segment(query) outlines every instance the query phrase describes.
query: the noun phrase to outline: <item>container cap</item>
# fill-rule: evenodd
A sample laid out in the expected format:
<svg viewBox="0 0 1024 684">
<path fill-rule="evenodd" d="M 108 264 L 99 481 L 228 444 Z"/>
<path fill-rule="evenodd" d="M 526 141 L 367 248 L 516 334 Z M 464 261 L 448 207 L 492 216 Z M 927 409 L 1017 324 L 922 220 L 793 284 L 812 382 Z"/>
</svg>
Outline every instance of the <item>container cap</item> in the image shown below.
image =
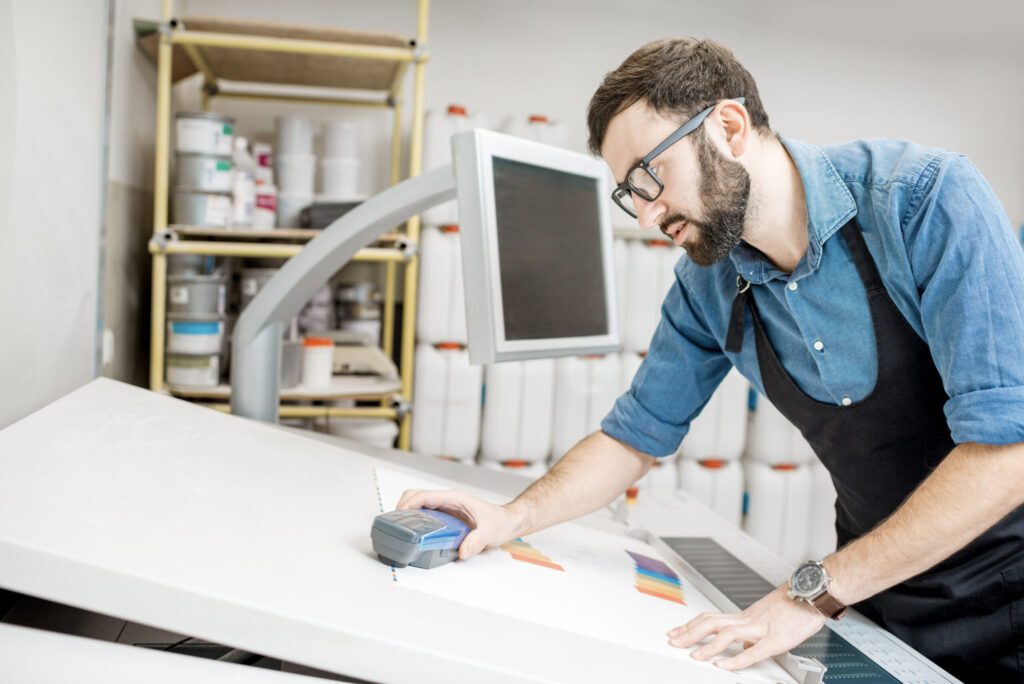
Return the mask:
<svg viewBox="0 0 1024 684">
<path fill-rule="evenodd" d="M 440 226 L 440 230 L 444 233 L 458 233 L 460 229 L 459 225 L 453 224 L 448 224 Z"/>
<path fill-rule="evenodd" d="M 538 114 L 534 114 L 529 116 L 529 122 L 534 123 L 547 123 L 549 120 L 547 116 Z"/>
<path fill-rule="evenodd" d="M 451 115 L 467 116 L 467 111 L 465 107 L 466 106 L 454 104 L 450 104 L 447 109 L 447 113 Z"/>
<path fill-rule="evenodd" d="M 307 337 L 303 339 L 303 347 L 330 347 L 334 345 L 333 340 L 327 338 Z"/>
<path fill-rule="evenodd" d="M 715 459 L 710 459 L 708 460 L 704 460 L 698 461 L 701 465 L 707 468 L 712 469 L 719 469 L 725 466 L 726 464 L 725 460 Z"/>
<path fill-rule="evenodd" d="M 797 465 L 793 464 L 778 464 L 771 466 L 773 470 L 780 471 L 793 471 L 797 469 Z"/>
<path fill-rule="evenodd" d="M 503 466 L 511 468 L 521 468 L 531 466 L 530 462 L 523 460 L 509 460 L 501 462 Z"/>
<path fill-rule="evenodd" d="M 458 350 L 462 348 L 462 346 L 460 343 L 450 342 L 443 342 L 436 345 L 437 348 L 443 350 Z"/>
</svg>

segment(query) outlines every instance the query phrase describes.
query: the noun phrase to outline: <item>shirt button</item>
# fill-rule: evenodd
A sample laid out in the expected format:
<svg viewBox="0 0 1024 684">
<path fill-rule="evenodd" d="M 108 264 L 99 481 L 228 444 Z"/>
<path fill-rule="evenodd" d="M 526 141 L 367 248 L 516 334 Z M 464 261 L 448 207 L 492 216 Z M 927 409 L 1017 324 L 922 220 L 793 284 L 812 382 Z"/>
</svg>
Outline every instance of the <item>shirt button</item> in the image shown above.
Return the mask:
<svg viewBox="0 0 1024 684">
<path fill-rule="evenodd" d="M 847 397 L 843 397 L 841 401 L 842 405 L 847 406 L 851 405 L 852 401 L 850 397 L 846 396 Z"/>
<path fill-rule="evenodd" d="M 824 345 L 822 341 L 818 340 L 813 343 L 813 348 L 819 352 L 823 350 L 824 349 Z"/>
<path fill-rule="evenodd" d="M 797 282 L 796 281 L 792 281 L 787 286 L 790 291 L 796 291 L 799 287 Z"/>
</svg>

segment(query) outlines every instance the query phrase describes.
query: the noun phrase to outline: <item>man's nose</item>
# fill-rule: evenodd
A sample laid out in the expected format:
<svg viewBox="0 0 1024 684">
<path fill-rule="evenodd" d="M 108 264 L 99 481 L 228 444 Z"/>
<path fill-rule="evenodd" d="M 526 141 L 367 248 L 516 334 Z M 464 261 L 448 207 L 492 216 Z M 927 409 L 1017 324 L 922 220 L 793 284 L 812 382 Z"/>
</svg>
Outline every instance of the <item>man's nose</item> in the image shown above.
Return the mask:
<svg viewBox="0 0 1024 684">
<path fill-rule="evenodd" d="M 657 200 L 651 202 L 647 201 L 640 197 L 634 195 L 634 205 L 636 209 L 639 227 L 644 229 L 659 226 L 659 220 L 665 215 L 667 208 L 665 204 Z"/>
</svg>

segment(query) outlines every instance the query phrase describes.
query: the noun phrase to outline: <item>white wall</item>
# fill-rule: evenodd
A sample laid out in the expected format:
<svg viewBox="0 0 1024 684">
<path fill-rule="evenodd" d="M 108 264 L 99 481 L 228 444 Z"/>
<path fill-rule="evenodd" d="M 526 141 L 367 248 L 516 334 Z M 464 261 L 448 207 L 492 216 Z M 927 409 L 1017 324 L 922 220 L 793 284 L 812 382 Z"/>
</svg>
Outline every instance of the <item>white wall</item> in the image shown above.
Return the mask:
<svg viewBox="0 0 1024 684">
<path fill-rule="evenodd" d="M 0 0 L 0 73 L 5 75 L 0 97 L 0 322 L 0 428 L 87 382 L 97 373 L 97 306 L 100 254 L 107 33 L 107 3 L 103 0 L 60 2 L 53 0 Z"/>
<path fill-rule="evenodd" d="M 582 0 L 434 0 L 431 7 L 427 104 L 438 108 L 453 100 L 490 114 L 497 121 L 510 114 L 546 113 L 569 124 L 576 149 L 585 148 L 585 108 L 600 78 L 646 41 L 675 34 L 714 38 L 730 45 L 756 78 L 774 127 L 783 134 L 821 144 L 866 137 L 901 137 L 966 153 L 989 179 L 1014 222 L 1024 222 L 1024 144 L 1024 82 L 1019 75 L 1024 64 L 1024 5 L 990 0 L 891 3 L 885 0 L 865 0 L 854 5 L 807 0 L 683 2 L 676 0 L 634 0 L 629 3 Z M 295 0 L 284 7 L 276 0 L 182 0 L 180 14 L 232 16 L 300 23 L 321 23 L 414 34 L 415 4 L 412 0 L 341 1 L 329 0 Z M 243 116 L 255 110 L 233 102 L 216 107 Z"/>
</svg>

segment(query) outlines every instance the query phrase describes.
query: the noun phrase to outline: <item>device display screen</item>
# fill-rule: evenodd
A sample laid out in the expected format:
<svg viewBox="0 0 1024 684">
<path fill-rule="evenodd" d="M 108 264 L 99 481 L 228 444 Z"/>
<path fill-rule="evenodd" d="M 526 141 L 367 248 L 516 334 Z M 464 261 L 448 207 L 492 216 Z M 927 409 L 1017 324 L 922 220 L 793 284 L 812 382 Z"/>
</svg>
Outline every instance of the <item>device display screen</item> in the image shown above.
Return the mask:
<svg viewBox="0 0 1024 684">
<path fill-rule="evenodd" d="M 605 281 L 599 227 L 599 183 L 591 178 L 494 156 L 493 166 L 500 277 L 506 340 L 542 339 L 609 334 L 609 324 L 604 285 Z"/>
</svg>

